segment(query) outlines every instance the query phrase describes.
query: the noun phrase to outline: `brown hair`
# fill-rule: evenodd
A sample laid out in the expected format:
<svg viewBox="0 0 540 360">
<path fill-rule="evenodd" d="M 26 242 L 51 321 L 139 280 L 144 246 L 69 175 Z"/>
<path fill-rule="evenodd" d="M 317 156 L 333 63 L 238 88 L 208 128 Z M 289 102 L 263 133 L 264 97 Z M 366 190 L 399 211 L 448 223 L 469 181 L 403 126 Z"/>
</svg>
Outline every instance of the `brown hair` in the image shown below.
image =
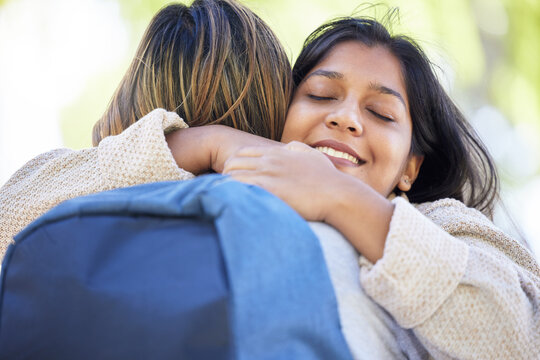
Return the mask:
<svg viewBox="0 0 540 360">
<path fill-rule="evenodd" d="M 164 8 L 155 15 L 147 29 L 129 68 L 112 98 L 104 115 L 95 125 L 93 131 L 93 143 L 95 147 L 105 136 L 118 134 L 152 110 L 159 108 L 177 112 L 191 127 L 212 124 L 222 124 L 271 139 L 280 140 L 290 99 L 292 85 L 290 64 L 285 52 L 275 35 L 261 19 L 246 7 L 232 0 L 196 0 L 191 5 L 173 4 Z"/>
</svg>

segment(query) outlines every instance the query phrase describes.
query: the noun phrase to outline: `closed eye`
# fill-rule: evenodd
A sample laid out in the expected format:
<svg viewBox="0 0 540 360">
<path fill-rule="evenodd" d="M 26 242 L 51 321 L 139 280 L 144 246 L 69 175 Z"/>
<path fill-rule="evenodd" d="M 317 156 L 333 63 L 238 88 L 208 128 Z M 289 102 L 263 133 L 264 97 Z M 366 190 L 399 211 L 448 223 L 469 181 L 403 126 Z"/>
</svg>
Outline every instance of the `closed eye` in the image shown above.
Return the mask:
<svg viewBox="0 0 540 360">
<path fill-rule="evenodd" d="M 394 122 L 395 120 L 391 118 L 380 114 L 370 109 L 367 109 L 368 111 L 376 117 L 382 120 L 389 122 Z"/>
<path fill-rule="evenodd" d="M 314 95 L 312 94 L 308 94 L 307 96 L 311 99 L 319 101 L 332 100 L 336 99 L 332 97 L 327 97 Z"/>
</svg>

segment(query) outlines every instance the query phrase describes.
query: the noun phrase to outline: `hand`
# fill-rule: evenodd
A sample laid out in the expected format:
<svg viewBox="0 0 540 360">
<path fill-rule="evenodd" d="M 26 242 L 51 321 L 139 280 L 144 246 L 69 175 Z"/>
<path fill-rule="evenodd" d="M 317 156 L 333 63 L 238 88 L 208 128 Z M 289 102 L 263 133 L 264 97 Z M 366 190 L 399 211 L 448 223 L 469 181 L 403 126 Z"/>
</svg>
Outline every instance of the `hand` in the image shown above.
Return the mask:
<svg viewBox="0 0 540 360">
<path fill-rule="evenodd" d="M 373 263 L 382 257 L 385 242 L 394 206 L 379 193 L 357 178 L 339 171 L 325 155 L 303 143 L 293 142 L 281 147 L 249 147 L 241 149 L 226 161 L 223 172 L 240 181 L 260 186 L 282 199 L 308 221 L 324 221 L 339 230 L 355 248 Z"/>
<path fill-rule="evenodd" d="M 286 202 L 308 221 L 325 221 L 329 207 L 328 200 L 335 191 L 339 191 L 339 183 L 343 176 L 350 176 L 340 172 L 324 154 L 302 143 L 292 142 L 282 147 L 250 147 L 242 148 L 226 161 L 223 172 L 240 181 L 260 186 L 276 195 Z"/>
<path fill-rule="evenodd" d="M 221 125 L 208 125 L 204 126 L 178 130 L 166 135 L 166 140 L 177 165 L 185 170 L 197 175 L 211 171 L 222 172 L 225 161 L 233 154 L 243 147 L 248 146 L 253 146 L 280 147 L 285 145 L 278 142 L 274 141 Z"/>
<path fill-rule="evenodd" d="M 228 127 L 220 125 L 216 125 L 212 128 L 216 135 L 210 137 L 212 152 L 212 169 L 216 172 L 221 173 L 223 172 L 226 161 L 243 148 L 252 147 L 259 147 L 265 149 L 285 147 L 285 144 Z"/>
</svg>

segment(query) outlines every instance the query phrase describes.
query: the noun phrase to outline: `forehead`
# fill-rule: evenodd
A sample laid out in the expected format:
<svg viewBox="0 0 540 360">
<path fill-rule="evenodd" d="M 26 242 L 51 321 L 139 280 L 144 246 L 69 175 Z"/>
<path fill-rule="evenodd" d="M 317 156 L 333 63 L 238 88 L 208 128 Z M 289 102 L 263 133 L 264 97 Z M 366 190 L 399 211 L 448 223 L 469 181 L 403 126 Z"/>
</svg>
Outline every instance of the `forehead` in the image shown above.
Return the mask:
<svg viewBox="0 0 540 360">
<path fill-rule="evenodd" d="M 398 59 L 385 47 L 379 45 L 370 47 L 358 41 L 351 40 L 340 43 L 331 48 L 322 60 L 311 69 L 306 78 L 318 70 L 323 69 L 329 71 L 335 72 L 342 75 L 339 79 L 358 85 L 363 85 L 367 82 L 375 82 L 400 92 L 406 99 L 405 83 L 401 65 Z"/>
</svg>

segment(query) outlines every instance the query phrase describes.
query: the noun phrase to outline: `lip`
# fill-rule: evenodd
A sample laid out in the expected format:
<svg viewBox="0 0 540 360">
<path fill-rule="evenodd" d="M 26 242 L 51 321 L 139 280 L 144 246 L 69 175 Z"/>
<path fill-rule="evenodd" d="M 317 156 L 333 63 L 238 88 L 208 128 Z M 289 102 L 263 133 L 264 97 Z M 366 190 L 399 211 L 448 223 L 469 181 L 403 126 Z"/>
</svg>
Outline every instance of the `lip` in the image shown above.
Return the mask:
<svg viewBox="0 0 540 360">
<path fill-rule="evenodd" d="M 358 159 L 359 164 L 354 164 L 347 160 L 339 158 L 336 158 L 326 154 L 331 160 L 339 163 L 340 164 L 346 162 L 350 167 L 350 163 L 351 165 L 358 166 L 362 165 L 367 162 L 359 156 L 352 148 L 347 145 L 343 143 L 338 142 L 334 140 L 327 139 L 325 140 L 319 141 L 309 145 L 314 148 L 319 147 L 328 147 L 348 154 Z"/>
</svg>

